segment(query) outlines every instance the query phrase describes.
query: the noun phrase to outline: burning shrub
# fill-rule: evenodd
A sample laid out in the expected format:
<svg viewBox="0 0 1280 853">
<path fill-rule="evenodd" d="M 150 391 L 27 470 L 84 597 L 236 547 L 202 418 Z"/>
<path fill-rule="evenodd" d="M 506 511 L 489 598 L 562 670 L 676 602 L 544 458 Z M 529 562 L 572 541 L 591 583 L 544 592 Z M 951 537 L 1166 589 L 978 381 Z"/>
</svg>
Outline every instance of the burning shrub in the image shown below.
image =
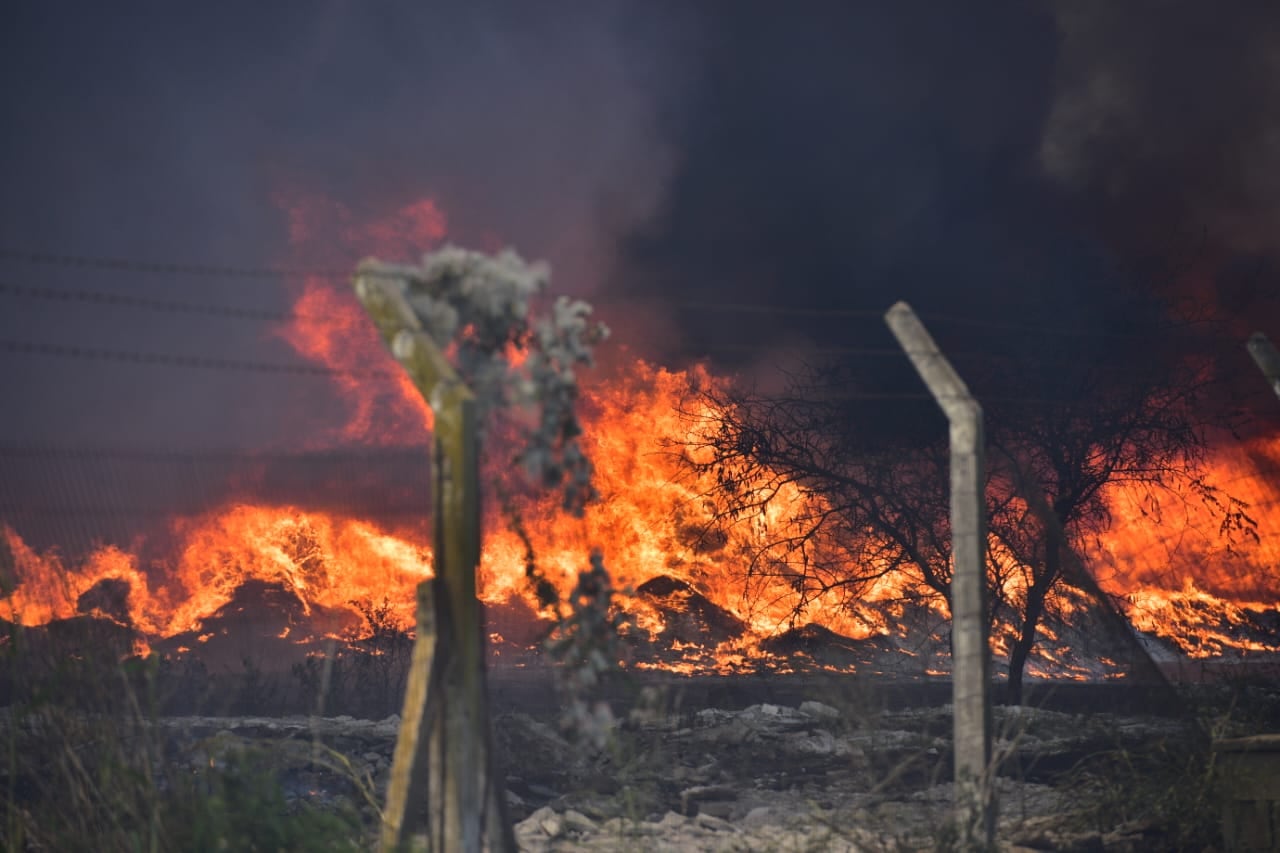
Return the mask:
<svg viewBox="0 0 1280 853">
<path fill-rule="evenodd" d="M 1108 357 L 1080 358 L 1047 379 L 1034 370 L 977 376 L 1000 390 L 988 411 L 989 461 L 985 482 L 988 586 L 996 647 L 1007 658 L 1008 696 L 1017 703 L 1028 660 L 1059 667 L 1043 647 L 1053 638 L 1055 618 L 1080 626 L 1089 612 L 1095 624 L 1132 659 L 1128 674 L 1162 679 L 1079 554 L 1106 550 L 1094 542 L 1169 539 L 1179 508 L 1228 550 L 1237 542 L 1258 542 L 1257 525 L 1244 504 L 1210 482 L 1208 419 L 1195 404 L 1213 378 L 1186 354 L 1151 347 L 1118 379 Z M 892 429 L 859 390 L 875 380 L 849 365 L 819 365 L 798 371 L 781 394 L 763 394 L 744 387 L 709 385 L 688 408 L 690 431 L 682 457 L 695 478 L 715 478 L 716 521 L 725 529 L 766 528 L 743 579 L 743 589 L 758 600 L 786 603 L 794 622 L 803 617 L 840 633 L 856 614 L 884 633 L 899 633 L 880 612 L 914 599 L 943 615 L 949 609 L 951 569 L 947 460 L 937 428 L 932 436 L 905 418 Z M 1167 562 L 1155 567 L 1167 587 L 1175 574 Z M 1013 391 L 1025 392 L 1026 400 L 1007 397 Z M 1163 318 L 1151 317 L 1154 332 Z"/>
</svg>

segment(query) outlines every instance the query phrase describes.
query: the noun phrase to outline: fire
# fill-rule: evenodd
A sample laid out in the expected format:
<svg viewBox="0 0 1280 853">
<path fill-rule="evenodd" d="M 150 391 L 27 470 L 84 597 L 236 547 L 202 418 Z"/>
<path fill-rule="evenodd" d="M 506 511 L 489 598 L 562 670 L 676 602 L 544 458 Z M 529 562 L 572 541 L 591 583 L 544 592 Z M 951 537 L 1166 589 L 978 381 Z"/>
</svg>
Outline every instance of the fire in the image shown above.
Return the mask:
<svg viewBox="0 0 1280 853">
<path fill-rule="evenodd" d="M 349 413 L 345 424 L 334 432 L 305 435 L 300 443 L 309 450 L 340 446 L 390 446 L 399 443 L 420 443 L 423 430 L 429 430 L 432 423 L 431 411 L 406 374 L 387 361 L 381 341 L 349 293 L 322 279 L 308 278 L 295 304 L 296 320 L 279 328 L 276 333 L 304 357 L 334 369 L 335 388 L 348 405 Z M 371 365 L 384 365 L 386 376 L 367 376 Z"/>
<path fill-rule="evenodd" d="M 713 496 L 718 486 L 710 476 L 695 479 L 681 464 L 680 457 L 696 423 L 697 408 L 709 405 L 691 391 L 720 381 L 702 365 L 676 372 L 638 359 L 606 377 L 595 377 L 584 391 L 586 448 L 595 465 L 600 501 L 589 508 L 581 521 L 563 515 L 554 496 L 527 503 L 520 508 L 538 561 L 563 594 L 571 588 L 591 548 L 601 548 L 617 585 L 636 589 L 656 578 L 667 578 L 687 588 L 672 595 L 685 600 L 693 592 L 744 622 L 747 633 L 757 638 L 769 636 L 792 623 L 796 598 L 784 579 L 743 594 L 748 564 L 766 545 L 770 535 L 794 525 L 800 513 L 820 511 L 821 498 L 788 485 L 762 517 L 724 533 L 714 522 Z M 486 600 L 528 595 L 522 577 L 524 545 L 496 513 L 488 522 L 479 575 Z M 815 603 L 804 616 L 844 635 L 860 639 L 890 630 L 872 612 L 877 604 L 901 598 L 905 581 L 900 577 L 885 577 L 858 608 L 832 600 Z M 646 612 L 644 603 L 635 602 L 642 627 L 660 631 L 662 614 Z"/>
<path fill-rule="evenodd" d="M 692 403 L 691 388 L 718 381 L 702 367 L 676 372 L 638 360 L 584 390 L 585 425 L 601 498 L 580 520 L 563 514 L 556 496 L 522 499 L 520 511 L 542 570 L 567 597 L 592 548 L 602 547 L 616 584 L 634 588 L 662 576 L 684 585 L 683 600 L 695 593 L 743 622 L 747 636 L 766 637 L 788 624 L 794 604 L 780 589 L 745 599 L 741 585 L 748 556 L 759 550 L 766 527 L 785 528 L 786 514 L 812 498 L 794 490 L 755 525 L 727 538 L 715 533 L 709 499 L 715 484 L 684 477 L 678 456 L 689 422 L 680 412 Z M 157 638 L 197 630 L 249 580 L 280 584 L 309 607 L 348 608 L 353 600 L 395 602 L 398 625 L 412 626 L 413 586 L 430 575 L 430 549 L 367 522 L 297 507 L 236 504 L 195 517 L 173 519 L 169 536 L 178 543 L 172 560 L 142 571 L 135 556 L 115 548 L 100 549 L 76 566 L 67 566 L 54 554 L 34 554 L 12 530 L 7 535 L 19 567 L 19 591 L 8 600 L 15 620 L 31 626 L 75 615 L 85 593 L 105 580 L 119 580 L 127 590 L 127 614 L 106 614 Z M 478 581 L 482 599 L 495 605 L 518 599 L 537 606 L 525 581 L 525 547 L 495 504 L 488 507 Z M 850 637 L 865 637 L 888 630 L 872 622 L 873 608 L 814 607 L 806 616 Z M 637 598 L 634 602 L 641 625 L 658 634 L 665 615 Z M 492 448 L 485 469 L 496 478 L 507 466 L 500 448 Z M 725 660 L 750 657 L 737 638 L 724 648 Z M 879 598 L 897 597 L 900 585 L 886 579 Z M 713 650 L 690 647 L 689 656 L 706 656 Z"/>
<path fill-rule="evenodd" d="M 1114 520 L 1111 529 L 1095 543 L 1090 560 L 1105 590 L 1120 599 L 1136 628 L 1159 636 L 1192 657 L 1278 650 L 1246 635 L 1250 624 L 1280 614 L 1280 478 L 1268 480 L 1257 471 L 1280 471 L 1280 437 L 1262 437 L 1240 444 L 1224 444 L 1211 455 L 1205 481 L 1242 503 L 1240 508 L 1257 524 L 1256 537 L 1245 531 L 1223 530 L 1221 510 L 1183 489 L 1154 510 L 1136 489 L 1122 485 L 1113 488 L 1109 503 Z"/>
<path fill-rule="evenodd" d="M 76 606 L 83 596 L 102 581 L 114 580 L 124 582 L 129 590 L 146 583 L 144 577 L 137 567 L 134 556 L 114 547 L 102 548 L 71 571 L 55 553 L 40 555 L 27 546 L 15 530 L 5 526 L 0 528 L 0 536 L 13 559 L 13 590 L 4 601 L 5 618 L 12 622 L 25 625 L 39 625 L 77 615 Z"/>
<path fill-rule="evenodd" d="M 595 466 L 600 500 L 579 520 L 561 513 L 558 496 L 531 497 L 511 476 L 509 454 L 498 437 L 491 437 L 484 463 L 486 483 L 500 482 L 514 501 L 543 574 L 567 597 L 593 548 L 600 548 L 617 585 L 636 592 L 623 602 L 644 637 L 667 639 L 661 660 L 635 663 L 684 671 L 787 670 L 793 662 L 777 643 L 780 633 L 812 623 L 853 643 L 845 656 L 818 665 L 856 669 L 859 649 L 892 647 L 923 676 L 944 671 L 946 627 L 945 603 L 898 572 L 886 572 L 856 598 L 825 597 L 802 603 L 800 583 L 781 566 L 755 569 L 773 538 L 826 508 L 822 497 L 787 484 L 759 517 L 725 528 L 715 525 L 715 478 L 691 475 L 680 459 L 697 415 L 715 415 L 695 390 L 728 381 L 700 365 L 681 371 L 614 355 L 612 369 L 585 377 L 582 401 L 586 449 Z M 431 575 L 432 551 L 419 535 L 382 527 L 366 518 L 296 505 L 266 505 L 241 500 L 168 521 L 169 553 L 144 567 L 137 548 L 101 547 L 73 564 L 56 552 L 36 553 L 14 529 L 0 528 L 14 563 L 13 592 L 2 600 L 10 621 L 35 626 L 85 613 L 129 625 L 149 638 L 183 637 L 180 649 L 198 648 L 215 635 L 207 626 L 248 583 L 266 584 L 295 598 L 305 616 L 340 611 L 358 623 L 358 608 L 387 602 L 393 623 L 404 630 L 413 627 L 414 586 Z M 1109 496 L 1113 523 L 1084 556 L 1139 630 L 1160 637 L 1190 657 L 1276 650 L 1243 626 L 1280 622 L 1275 601 L 1280 588 L 1280 480 L 1267 484 L 1256 476 L 1258 459 L 1280 470 L 1280 438 L 1267 438 L 1238 449 L 1226 444 L 1212 457 L 1208 480 L 1246 503 L 1261 540 L 1224 540 L 1214 510 L 1193 498 L 1166 502 L 1158 525 L 1134 488 L 1118 485 Z M 345 283 L 312 276 L 295 291 L 295 319 L 271 331 L 307 359 L 334 370 L 333 386 L 347 413 L 339 426 L 313 428 L 301 417 L 296 445 L 310 449 L 420 446 L 431 425 L 431 410 L 391 358 Z M 309 259 L 338 249 L 354 256 L 411 257 L 442 240 L 447 224 L 435 203 L 424 199 L 363 227 L 341 204 L 292 196 L 284 201 L 295 254 Z M 495 498 L 486 505 L 478 580 L 481 597 L 491 606 L 520 601 L 528 613 L 538 608 L 525 579 L 525 547 Z M 1092 667 L 1080 664 L 1080 641 L 1045 625 L 1046 650 L 1034 665 L 1042 673 L 1080 679 L 1116 669 L 1101 653 Z M 1056 612 L 1069 615 L 1089 606 L 1070 588 L 1052 602 Z M 290 642 L 308 639 L 305 624 L 273 627 L 272 638 Z M 701 640 L 671 629 L 696 613 Z M 1006 625 L 992 640 L 997 656 L 1012 642 Z M 831 563 L 839 557 L 817 541 L 813 561 Z M 790 632 L 801 645 L 823 634 Z"/>
<path fill-rule="evenodd" d="M 303 356 L 334 371 L 335 387 L 348 408 L 346 423 L 334 430 L 312 430 L 297 443 L 308 449 L 348 446 L 392 446 L 398 444 L 419 444 L 432 422 L 431 411 L 407 377 L 386 355 L 381 340 L 368 322 L 345 281 L 309 275 L 295 295 L 294 319 L 271 330 Z M 350 209 L 329 199 L 305 193 L 281 193 L 276 200 L 288 218 L 290 245 L 300 267 L 323 263 L 354 270 L 354 261 L 368 255 L 408 260 L 439 244 L 447 230 L 447 219 L 434 200 L 427 198 L 412 202 L 387 215 L 361 225 Z M 360 375 L 381 367 L 386 376 Z"/>
<path fill-rule="evenodd" d="M 251 580 L 278 585 L 297 596 L 306 610 L 316 606 L 348 610 L 354 602 L 380 602 L 386 597 L 401 628 L 413 626 L 413 588 L 430 574 L 431 550 L 380 530 L 368 522 L 286 507 L 240 505 L 192 518 L 173 519 L 170 533 L 179 544 L 172 560 L 143 572 L 135 556 L 112 546 L 98 549 L 77 566 L 68 567 L 56 553 L 37 554 L 10 528 L 2 531 L 16 565 L 17 591 L 6 600 L 11 621 L 30 626 L 87 613 L 127 624 L 156 639 L 200 630 L 204 621 L 231 600 L 235 591 Z"/>
<path fill-rule="evenodd" d="M 601 547 L 617 585 L 639 589 L 661 577 L 667 585 L 659 597 L 636 595 L 625 602 L 645 635 L 659 637 L 677 612 L 710 605 L 742 623 L 740 633 L 700 644 L 681 638 L 665 647 L 663 661 L 639 664 L 691 671 L 742 671 L 767 663 L 775 670 L 782 659 L 761 651 L 761 642 L 792 626 L 797 597 L 784 576 L 753 580 L 748 594 L 746 567 L 772 532 L 784 531 L 800 513 L 821 511 L 820 497 L 795 489 L 782 495 L 762 518 L 720 534 L 712 521 L 715 483 L 691 477 L 680 463 L 691 407 L 708 405 L 690 391 L 720 381 L 703 366 L 677 372 L 637 359 L 589 382 L 584 389 L 584 424 L 601 498 L 580 520 L 564 515 L 555 497 L 520 498 L 520 512 L 544 575 L 566 596 L 592 547 Z M 370 521 L 297 507 L 236 504 L 169 523 L 175 547 L 171 560 L 142 569 L 135 555 L 119 548 L 101 548 L 73 567 L 52 554 L 36 554 L 11 530 L 4 531 L 17 566 L 17 591 L 6 600 L 13 620 L 32 626 L 90 611 L 131 624 L 152 638 L 199 630 L 248 580 L 279 584 L 309 608 L 351 609 L 353 602 L 390 602 L 397 626 L 411 628 L 414 585 L 431 574 L 431 549 L 410 535 L 382 529 Z M 1154 525 L 1124 514 L 1126 492 L 1112 498 L 1116 522 L 1092 556 L 1109 591 L 1119 595 L 1137 629 L 1167 638 L 1187 655 L 1202 656 L 1270 648 L 1239 630 L 1257 613 L 1277 610 L 1267 599 L 1269 555 L 1276 541 L 1260 511 L 1261 544 L 1231 554 L 1220 542 L 1211 510 L 1191 501 L 1180 505 L 1177 525 Z M 907 626 L 945 633 L 945 607 L 899 574 L 887 574 L 857 601 L 818 600 L 807 607 L 800 622 L 814 622 L 850 640 L 899 642 L 904 658 L 919 655 L 921 674 L 939 670 L 946 662 L 906 644 Z M 518 600 L 537 609 L 524 577 L 525 548 L 495 503 L 487 506 L 479 578 L 481 597 L 492 605 Z M 1083 678 L 1098 673 L 1072 657 L 1068 642 L 1046 627 L 1047 650 L 1034 668 L 1061 677 Z M 85 595 L 109 579 L 127 589 L 125 615 Z M 486 455 L 486 472 L 495 478 L 508 467 L 500 445 Z M 1080 612 L 1086 605 L 1065 591 L 1053 603 L 1061 613 Z M 998 632 L 992 647 L 999 657 L 1007 648 L 1011 637 Z M 1181 534 L 1181 551 L 1161 540 L 1172 529 Z M 1263 511 L 1270 494 L 1251 495 Z"/>
</svg>

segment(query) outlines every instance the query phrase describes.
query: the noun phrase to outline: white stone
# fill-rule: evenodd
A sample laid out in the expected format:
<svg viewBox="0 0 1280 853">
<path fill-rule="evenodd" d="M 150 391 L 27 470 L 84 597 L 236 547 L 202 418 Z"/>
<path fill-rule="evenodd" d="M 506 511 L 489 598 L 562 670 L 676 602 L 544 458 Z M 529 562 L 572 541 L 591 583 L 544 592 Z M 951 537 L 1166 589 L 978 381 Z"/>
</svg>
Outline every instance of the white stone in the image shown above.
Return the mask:
<svg viewBox="0 0 1280 853">
<path fill-rule="evenodd" d="M 516 826 L 516 830 L 523 833 L 538 832 L 544 832 L 543 826 L 543 822 L 553 818 L 557 817 L 555 811 L 548 806 L 544 806 L 536 810 Z"/>
<path fill-rule="evenodd" d="M 799 711 L 816 719 L 831 720 L 836 720 L 840 718 L 840 712 L 836 708 L 814 700 L 805 700 L 799 707 Z"/>
<path fill-rule="evenodd" d="M 544 833 L 548 836 L 554 838 L 559 836 L 564 831 L 564 823 L 561 816 L 553 812 L 550 816 L 543 818 L 538 824 Z"/>
<path fill-rule="evenodd" d="M 568 829 L 580 832 L 591 832 L 597 830 L 597 824 L 590 818 L 578 811 L 571 809 L 565 811 L 562 817 L 564 824 Z"/>
<path fill-rule="evenodd" d="M 696 819 L 697 824 L 704 828 L 718 832 L 736 832 L 735 827 L 728 821 L 707 813 L 699 813 Z"/>
<path fill-rule="evenodd" d="M 770 807 L 764 806 L 758 806 L 748 811 L 746 815 L 742 817 L 738 824 L 745 828 L 755 828 L 772 824 L 776 822 L 773 811 Z"/>
</svg>

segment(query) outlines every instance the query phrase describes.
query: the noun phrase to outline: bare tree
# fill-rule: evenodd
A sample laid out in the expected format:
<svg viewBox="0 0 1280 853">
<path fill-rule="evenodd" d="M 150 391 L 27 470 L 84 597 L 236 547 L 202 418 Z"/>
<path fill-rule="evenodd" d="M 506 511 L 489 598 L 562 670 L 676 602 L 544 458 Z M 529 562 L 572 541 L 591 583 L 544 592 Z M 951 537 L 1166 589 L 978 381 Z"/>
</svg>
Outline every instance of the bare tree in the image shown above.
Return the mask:
<svg viewBox="0 0 1280 853">
<path fill-rule="evenodd" d="M 1087 540 L 1111 527 L 1108 492 L 1116 486 L 1133 487 L 1151 524 L 1161 524 L 1171 503 L 1192 501 L 1206 504 L 1219 514 L 1222 534 L 1256 535 L 1244 505 L 1225 494 L 1205 478 L 1206 441 L 1198 403 L 1212 381 L 1204 369 L 1175 363 L 1149 364 L 1116 374 L 1113 368 L 1097 366 L 1076 372 L 1071 382 L 1059 382 L 1055 399 L 996 407 L 991 443 L 996 458 L 988 490 L 1010 496 L 1021 511 L 992 525 L 993 533 L 1015 559 L 1010 562 L 1020 581 L 1009 588 L 1022 591 L 1018 600 L 1001 599 L 1014 633 L 1009 655 L 1009 697 L 1014 703 L 1021 700 L 1023 674 L 1053 590 L 1063 581 L 1079 587 L 1084 579 L 1071 577 L 1065 550 L 1087 551 Z M 1047 519 L 1025 509 L 1027 494 L 1053 514 Z"/>
<path fill-rule="evenodd" d="M 1119 484 L 1137 485 L 1153 524 L 1171 500 L 1205 502 L 1220 513 L 1223 534 L 1250 535 L 1253 526 L 1244 506 L 1218 490 L 1204 476 L 1205 437 L 1201 402 L 1214 379 L 1203 365 L 1184 355 L 1147 347 L 1144 357 L 1116 367 L 1109 354 L 1090 359 L 998 361 L 999 370 L 978 371 L 977 393 L 987 411 L 991 462 L 986 487 L 989 538 L 988 571 L 992 618 L 1012 636 L 1008 656 L 1010 702 L 1021 701 L 1023 672 L 1058 584 L 1075 582 L 1064 554 L 1109 527 L 1108 489 Z M 742 387 L 701 389 L 701 404 L 687 408 L 695 424 L 684 458 L 697 473 L 714 475 L 718 524 L 743 524 L 788 494 L 805 496 L 793 505 L 788 526 L 763 542 L 749 564 L 745 589 L 791 589 L 797 617 L 818 598 L 856 599 L 886 572 L 903 572 L 940 599 L 949 602 L 950 568 L 945 431 L 939 420 L 932 442 L 911 425 L 927 416 L 894 419 L 889 405 L 862 391 L 856 371 L 816 365 L 790 375 L 786 393 L 767 396 Z M 1032 508 L 1048 505 L 1054 518 L 1040 518 Z"/>
</svg>

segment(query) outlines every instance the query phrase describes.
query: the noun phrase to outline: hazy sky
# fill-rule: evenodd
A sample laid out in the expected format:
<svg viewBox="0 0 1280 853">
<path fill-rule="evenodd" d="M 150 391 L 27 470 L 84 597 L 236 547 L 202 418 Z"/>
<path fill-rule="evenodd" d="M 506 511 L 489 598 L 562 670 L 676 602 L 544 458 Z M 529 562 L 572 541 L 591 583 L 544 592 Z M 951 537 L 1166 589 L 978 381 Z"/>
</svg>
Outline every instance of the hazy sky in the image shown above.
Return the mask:
<svg viewBox="0 0 1280 853">
<path fill-rule="evenodd" d="M 751 363 L 732 348 L 757 345 L 764 354 L 814 343 L 884 344 L 879 326 L 691 311 L 686 302 L 881 309 L 905 296 L 921 310 L 1079 325 L 1106 324 L 1108 298 L 1135 282 L 1187 293 L 1258 322 L 1255 289 L 1275 288 L 1268 272 L 1280 223 L 1280 8 L 1271 3 L 1032 3 L 514 2 L 159 3 L 22 3 L 7 11 L 1 55 L 6 133 L 0 136 L 0 249 L 235 266 L 348 266 L 368 250 L 369 227 L 429 198 L 445 219 L 447 238 L 472 246 L 510 245 L 553 264 L 557 288 L 593 298 L 636 350 L 674 359 L 707 353 L 729 367 Z M 343 414 L 322 378 L 141 366 L 0 351 L 0 441 L 181 448 L 274 446 Z M 0 289 L 0 339 L 143 352 L 301 363 L 264 323 L 42 300 Z M 0 258 L 0 286 L 66 287 L 280 310 L 296 295 L 281 282 L 43 266 Z M 325 232 L 291 244 L 289 206 L 318 210 Z"/>
</svg>

